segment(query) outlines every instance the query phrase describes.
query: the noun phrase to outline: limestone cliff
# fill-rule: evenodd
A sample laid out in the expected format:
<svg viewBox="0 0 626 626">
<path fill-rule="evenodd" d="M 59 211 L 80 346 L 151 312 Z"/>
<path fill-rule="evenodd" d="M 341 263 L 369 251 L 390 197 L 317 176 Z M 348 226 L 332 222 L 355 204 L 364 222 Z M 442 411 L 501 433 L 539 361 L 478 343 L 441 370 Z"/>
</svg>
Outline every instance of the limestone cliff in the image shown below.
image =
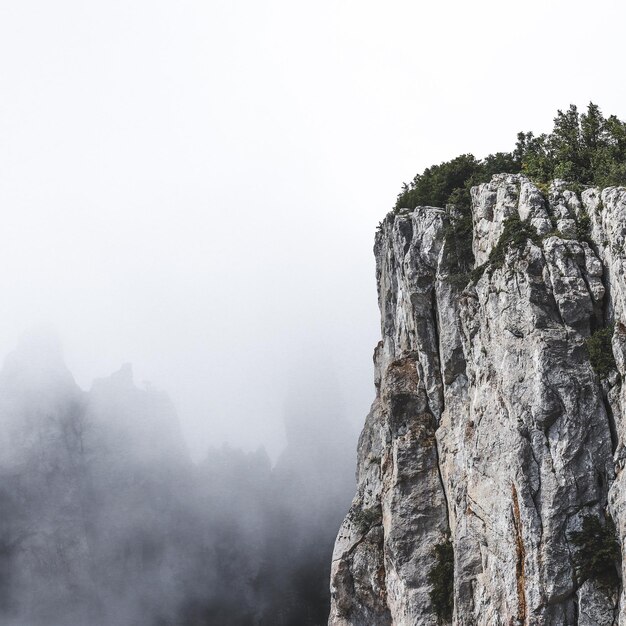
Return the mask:
<svg viewBox="0 0 626 626">
<path fill-rule="evenodd" d="M 331 568 L 331 626 L 414 625 L 626 625 L 626 600 L 622 591 L 619 557 L 604 566 L 615 569 L 614 583 L 585 573 L 578 537 L 587 518 L 609 529 L 614 521 L 620 546 L 626 545 L 626 492 L 622 470 L 626 461 L 626 391 L 620 382 L 626 373 L 626 188 L 573 190 L 560 180 L 541 190 L 523 176 L 501 174 L 472 190 L 473 250 L 476 268 L 470 276 L 459 276 L 454 263 L 455 245 L 449 234 L 456 215 L 453 208 L 421 207 L 387 216 L 376 235 L 375 254 L 382 337 L 374 355 L 376 396 L 358 444 L 358 492 L 337 537 Z M 433 574 L 440 560 L 435 547 L 448 545 L 453 556 L 452 614 L 442 610 Z M 588 338 L 606 327 L 614 329 L 608 368 L 593 367 Z"/>
</svg>

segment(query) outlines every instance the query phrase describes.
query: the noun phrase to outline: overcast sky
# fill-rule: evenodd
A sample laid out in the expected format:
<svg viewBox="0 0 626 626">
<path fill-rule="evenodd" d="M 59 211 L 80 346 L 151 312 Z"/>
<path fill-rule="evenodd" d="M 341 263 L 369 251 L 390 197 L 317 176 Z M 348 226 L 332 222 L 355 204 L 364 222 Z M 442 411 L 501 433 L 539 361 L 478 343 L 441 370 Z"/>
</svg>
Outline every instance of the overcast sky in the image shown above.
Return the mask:
<svg viewBox="0 0 626 626">
<path fill-rule="evenodd" d="M 316 368 L 326 363 L 336 374 L 348 418 L 361 425 L 373 394 L 371 354 L 379 335 L 372 249 L 374 227 L 393 204 L 402 183 L 426 166 L 468 151 L 478 155 L 512 148 L 517 130 L 548 130 L 556 109 L 595 100 L 605 112 L 626 118 L 624 67 L 625 6 L 620 1 L 420 1 L 320 0 L 0 0 L 0 285 L 1 295 L 0 354 L 10 351 L 22 331 L 41 323 L 55 327 L 63 340 L 67 362 L 82 387 L 132 361 L 138 381 L 149 380 L 172 395 L 194 455 L 223 440 L 250 448 L 264 443 L 274 455 L 283 444 L 283 413 L 289 387 L 304 376 L 315 389 Z"/>
</svg>

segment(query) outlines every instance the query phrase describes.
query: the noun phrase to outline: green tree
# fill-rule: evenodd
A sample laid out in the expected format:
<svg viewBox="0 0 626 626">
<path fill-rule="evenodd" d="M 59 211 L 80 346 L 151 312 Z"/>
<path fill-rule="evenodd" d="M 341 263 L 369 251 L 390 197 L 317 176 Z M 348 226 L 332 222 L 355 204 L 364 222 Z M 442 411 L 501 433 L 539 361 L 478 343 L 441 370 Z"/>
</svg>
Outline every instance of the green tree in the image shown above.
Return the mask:
<svg viewBox="0 0 626 626">
<path fill-rule="evenodd" d="M 558 110 L 550 133 L 536 136 L 533 132 L 518 132 L 516 145 L 512 151 L 491 154 L 481 160 L 470 154 L 463 154 L 451 160 L 426 168 L 422 173 L 418 173 L 410 183 L 404 184 L 396 202 L 395 210 L 427 205 L 442 207 L 452 202 L 462 209 L 471 202 L 469 191 L 472 186 L 488 181 L 495 173 L 517 173 L 521 171 L 537 182 L 546 183 L 555 178 L 563 178 L 571 182 L 597 186 L 626 185 L 626 124 L 613 115 L 605 119 L 598 105 L 590 102 L 585 113 L 580 114 L 576 105 L 571 105 L 566 111 Z"/>
<path fill-rule="evenodd" d="M 429 167 L 422 174 L 417 174 L 409 185 L 405 184 L 402 191 L 399 195 L 396 204 L 396 209 L 405 208 L 413 209 L 419 206 L 431 206 L 444 207 L 448 202 L 451 194 L 457 189 L 464 189 L 467 181 L 480 169 L 480 163 L 472 154 L 465 154 L 457 157 L 453 160 Z"/>
</svg>

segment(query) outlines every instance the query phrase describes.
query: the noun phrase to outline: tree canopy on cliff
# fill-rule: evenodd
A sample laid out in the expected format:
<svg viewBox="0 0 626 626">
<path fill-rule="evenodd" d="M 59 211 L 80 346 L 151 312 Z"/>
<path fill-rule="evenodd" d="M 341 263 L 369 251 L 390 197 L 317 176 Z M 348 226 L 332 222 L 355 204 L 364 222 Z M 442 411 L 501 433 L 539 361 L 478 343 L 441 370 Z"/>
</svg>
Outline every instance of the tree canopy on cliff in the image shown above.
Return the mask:
<svg viewBox="0 0 626 626">
<path fill-rule="evenodd" d="M 490 154 L 483 159 L 477 159 L 471 154 L 463 154 L 449 161 L 428 167 L 408 184 L 404 184 L 395 206 L 395 210 L 426 205 L 442 207 L 451 202 L 461 209 L 469 206 L 470 198 L 469 191 L 472 186 L 489 181 L 492 175 L 498 173 L 523 173 L 536 182 L 546 183 L 555 178 L 559 178 L 585 185 L 596 185 L 602 187 L 613 185 L 626 185 L 626 124 L 614 115 L 605 118 L 597 105 L 590 102 L 585 113 L 580 113 L 575 105 L 571 105 L 565 112 L 559 110 L 554 120 L 554 126 L 550 133 L 536 136 L 531 132 L 518 132 L 516 147 L 510 152 Z"/>
</svg>

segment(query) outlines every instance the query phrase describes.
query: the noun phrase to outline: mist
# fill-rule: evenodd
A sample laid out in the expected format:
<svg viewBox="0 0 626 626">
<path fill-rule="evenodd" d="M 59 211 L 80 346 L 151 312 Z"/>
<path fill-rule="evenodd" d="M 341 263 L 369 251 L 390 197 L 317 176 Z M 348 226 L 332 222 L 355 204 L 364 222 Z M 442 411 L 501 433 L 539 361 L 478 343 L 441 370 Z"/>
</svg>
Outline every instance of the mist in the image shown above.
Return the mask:
<svg viewBox="0 0 626 626">
<path fill-rule="evenodd" d="M 284 412 L 287 446 L 274 464 L 263 447 L 251 453 L 225 445 L 208 451 L 201 462 L 191 460 L 174 407 L 165 392 L 136 386 L 130 364 L 95 382 L 87 392 L 79 388 L 65 365 L 58 340 L 43 333 L 26 334 L 0 370 L 0 414 L 2 418 L 0 445 L 0 621 L 13 626 L 123 625 L 268 624 L 322 624 L 328 612 L 328 577 L 335 533 L 354 493 L 354 433 L 337 397 L 337 384 L 328 368 L 310 364 L 305 382 L 295 373 L 289 402 Z"/>
<path fill-rule="evenodd" d="M 469 151 L 478 157 L 510 148 L 518 130 L 550 129 L 554 110 L 592 101 L 623 119 L 626 87 L 621 77 L 623 4 L 601 0 L 593 6 L 602 28 L 590 24 L 587 2 L 529 0 L 522 9 L 491 0 L 427 3 L 342 0 L 309 4 L 275 0 L 148 0 L 100 2 L 25 0 L 0 3 L 0 291 L 3 300 L 0 350 L 0 620 L 9 626 L 271 624 L 325 624 L 328 606 L 328 579 L 333 541 L 354 492 L 354 461 L 358 435 L 374 393 L 371 353 L 380 336 L 372 246 L 375 227 L 393 205 L 402 184 L 430 165 Z M 577 32 L 585 44 L 571 47 L 563 38 Z"/>
<path fill-rule="evenodd" d="M 417 3 L 400 0 L 384 5 L 369 1 L 319 2 L 311 6 L 284 0 L 95 2 L 26 0 L 0 3 L 0 203 L 3 218 L 0 238 L 0 289 L 5 304 L 0 332 L 0 355 L 9 353 L 21 332 L 38 325 L 52 325 L 62 338 L 68 365 L 83 389 L 130 361 L 139 382 L 146 380 L 168 392 L 179 412 L 183 433 L 196 459 L 223 440 L 251 451 L 263 444 L 274 460 L 285 444 L 282 414 L 288 376 L 303 352 L 332 361 L 350 421 L 360 426 L 372 397 L 371 351 L 380 336 L 371 250 L 375 226 L 393 205 L 403 183 L 427 166 L 469 151 L 478 157 L 510 147 L 519 129 L 551 129 L 553 111 L 573 103 L 598 102 L 604 110 L 624 114 L 624 85 L 618 80 L 623 6 L 608 0 L 600 2 L 595 14 L 605 16 L 602 33 L 589 27 L 585 2 L 529 2 L 519 11 L 494 1 Z M 555 22 L 565 32 L 585 32 L 588 45 L 568 50 L 566 61 L 553 29 Z M 529 45 L 529 32 L 542 46 Z"/>
</svg>

